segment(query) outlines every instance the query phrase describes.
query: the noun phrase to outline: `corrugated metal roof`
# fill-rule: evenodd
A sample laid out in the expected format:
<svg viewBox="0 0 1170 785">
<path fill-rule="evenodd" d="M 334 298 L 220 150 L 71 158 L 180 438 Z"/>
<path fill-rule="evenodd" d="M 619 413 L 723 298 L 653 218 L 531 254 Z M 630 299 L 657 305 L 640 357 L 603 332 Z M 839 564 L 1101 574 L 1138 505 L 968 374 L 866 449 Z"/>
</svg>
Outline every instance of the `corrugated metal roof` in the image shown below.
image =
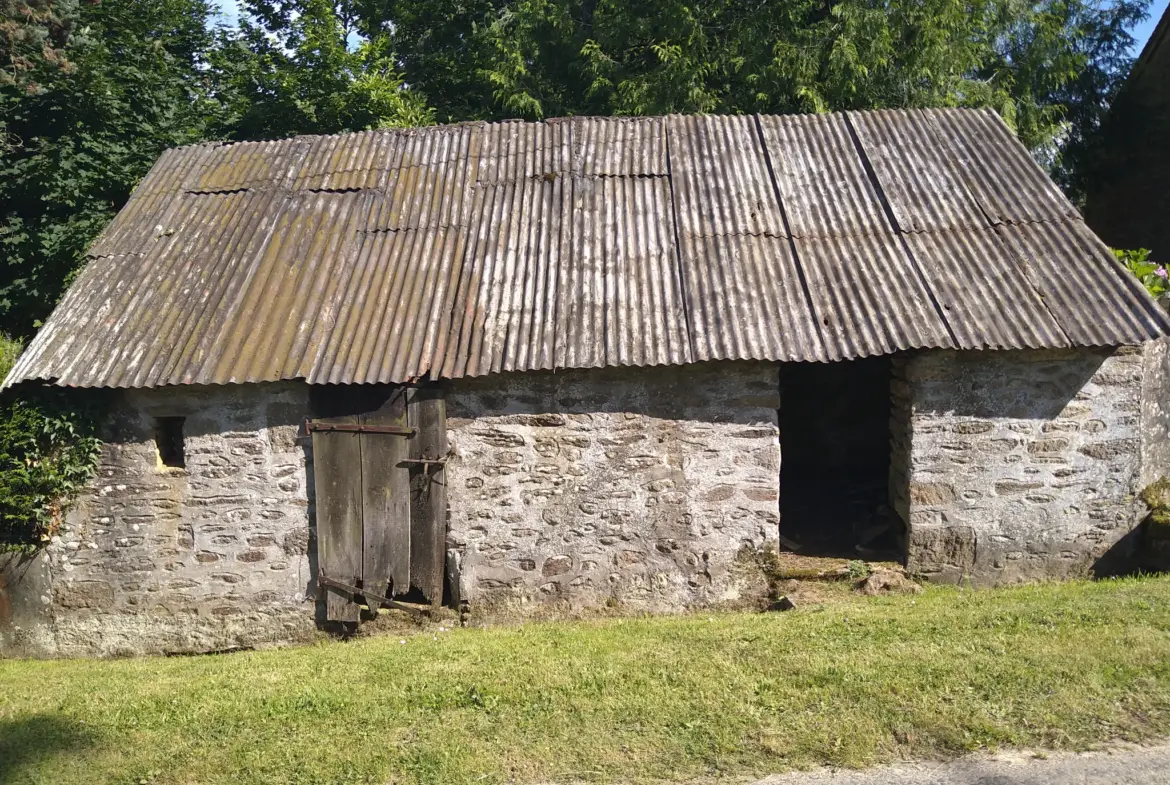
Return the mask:
<svg viewBox="0 0 1170 785">
<path fill-rule="evenodd" d="M 935 297 L 959 347 L 966 349 L 993 348 L 997 349 L 1052 348 L 1069 345 L 1068 339 L 1045 305 L 1039 291 L 992 228 L 947 230 L 906 234 L 905 242 Z"/>
<path fill-rule="evenodd" d="M 992 110 L 939 109 L 924 113 L 927 122 L 933 124 L 942 143 L 940 156 L 950 170 L 963 180 L 985 214 L 993 223 L 1016 224 L 1080 218 L 1076 210 L 1055 184 L 1036 164 L 1019 141 Z"/>
<path fill-rule="evenodd" d="M 916 110 L 785 117 L 596 118 L 461 125 L 229 145 L 203 144 L 166 152 L 92 249 L 89 263 L 5 381 L 40 379 L 76 386 L 145 386 L 305 379 L 313 383 L 389 382 L 551 368 L 671 364 L 717 359 L 830 361 L 917 348 L 1006 348 L 1133 344 L 1170 332 L 1170 320 L 1115 261 L 994 113 L 968 110 Z"/>
<path fill-rule="evenodd" d="M 929 113 L 919 110 L 887 111 L 851 112 L 847 116 L 893 214 L 898 230 L 905 232 L 934 231 L 980 226 L 984 223 L 982 211 L 954 168 L 954 160 L 946 154 L 929 119 Z"/>
<path fill-rule="evenodd" d="M 841 114 L 766 116 L 759 118 L 763 137 L 771 161 L 776 184 L 791 234 L 795 237 L 838 237 L 862 234 L 885 234 L 891 230 L 876 190 L 852 141 L 845 115 Z"/>
<path fill-rule="evenodd" d="M 635 118 L 623 117 L 619 118 L 574 118 L 570 120 L 572 139 L 572 172 L 589 177 L 602 176 L 663 176 L 667 174 L 667 135 L 665 117 Z"/>
<path fill-rule="evenodd" d="M 568 258 L 568 215 L 572 191 L 572 178 L 563 176 L 550 179 L 534 178 L 477 187 L 467 235 L 470 247 L 453 311 L 453 344 L 442 369 L 445 376 L 479 375 L 494 371 L 553 368 L 556 309 L 558 301 L 559 260 Z"/>
<path fill-rule="evenodd" d="M 626 365 L 684 364 L 692 361 L 677 262 L 669 182 L 664 178 L 640 177 L 575 178 L 573 187 L 569 258 L 562 261 L 559 280 L 555 346 L 556 367 L 581 368 Z"/>
<path fill-rule="evenodd" d="M 1073 346 L 1108 346 L 1134 343 L 1134 336 L 1165 334 L 1166 314 L 1147 294 L 1139 281 L 1123 269 L 1109 250 L 1080 220 L 1063 222 L 1038 222 L 1033 224 L 999 226 L 996 230 L 1019 261 L 1028 267 L 1029 275 L 1048 309 Z M 1119 308 L 1118 303 L 1126 303 L 1127 307 Z"/>
<path fill-rule="evenodd" d="M 954 347 L 946 325 L 933 302 L 933 296 L 908 260 L 900 238 L 891 234 L 860 234 L 846 237 L 807 237 L 794 239 L 796 254 L 806 275 L 813 306 L 830 359 L 844 359 L 892 353 L 906 347 L 925 348 Z"/>
<path fill-rule="evenodd" d="M 806 292 L 790 238 L 726 234 L 683 241 L 681 248 L 682 278 L 696 360 L 755 359 L 782 361 L 829 359 L 820 336 L 819 326 Z"/>
<path fill-rule="evenodd" d="M 694 237 L 706 237 L 732 235 L 758 235 L 787 236 L 754 117 L 670 116 L 669 121 L 670 174 L 682 234 Z"/>
</svg>

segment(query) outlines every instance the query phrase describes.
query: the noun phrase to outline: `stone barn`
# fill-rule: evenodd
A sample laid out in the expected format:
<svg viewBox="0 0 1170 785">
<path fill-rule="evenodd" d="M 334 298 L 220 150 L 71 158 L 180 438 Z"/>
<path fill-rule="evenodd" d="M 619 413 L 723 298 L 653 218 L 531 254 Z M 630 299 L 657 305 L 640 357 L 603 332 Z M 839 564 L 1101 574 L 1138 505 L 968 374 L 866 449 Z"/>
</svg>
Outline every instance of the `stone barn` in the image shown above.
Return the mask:
<svg viewBox="0 0 1170 785">
<path fill-rule="evenodd" d="M 927 579 L 985 584 L 1086 574 L 1118 558 L 1143 513 L 1135 494 L 1168 463 L 1160 390 L 1170 321 L 1095 236 L 995 114 L 971 109 L 799 116 L 592 118 L 459 125 L 251 143 L 198 145 L 166 152 L 89 253 L 89 262 L 4 384 L 61 385 L 109 398 L 101 469 L 42 552 L 6 558 L 0 589 L 0 636 L 5 652 L 52 655 L 206 651 L 303 639 L 324 623 L 356 623 L 364 605 L 447 603 L 481 617 L 568 614 L 595 607 L 661 612 L 750 605 L 762 595 L 769 551 L 827 554 L 887 553 Z"/>
</svg>

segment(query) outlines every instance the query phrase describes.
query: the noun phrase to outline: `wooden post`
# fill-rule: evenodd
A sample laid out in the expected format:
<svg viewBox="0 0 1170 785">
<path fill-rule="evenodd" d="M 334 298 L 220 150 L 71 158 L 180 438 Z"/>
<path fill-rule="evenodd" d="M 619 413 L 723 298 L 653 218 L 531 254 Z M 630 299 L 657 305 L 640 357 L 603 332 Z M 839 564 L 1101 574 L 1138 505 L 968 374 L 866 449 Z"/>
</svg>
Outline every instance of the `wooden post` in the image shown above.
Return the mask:
<svg viewBox="0 0 1170 785">
<path fill-rule="evenodd" d="M 411 464 L 411 551 L 410 578 L 412 586 L 420 590 L 435 608 L 442 604 L 446 542 L 447 500 L 445 468 L 440 464 Z M 439 461 L 445 458 L 447 450 L 444 395 L 437 386 L 413 390 L 408 405 L 408 422 L 419 430 L 410 441 L 410 457 L 415 460 Z"/>
</svg>

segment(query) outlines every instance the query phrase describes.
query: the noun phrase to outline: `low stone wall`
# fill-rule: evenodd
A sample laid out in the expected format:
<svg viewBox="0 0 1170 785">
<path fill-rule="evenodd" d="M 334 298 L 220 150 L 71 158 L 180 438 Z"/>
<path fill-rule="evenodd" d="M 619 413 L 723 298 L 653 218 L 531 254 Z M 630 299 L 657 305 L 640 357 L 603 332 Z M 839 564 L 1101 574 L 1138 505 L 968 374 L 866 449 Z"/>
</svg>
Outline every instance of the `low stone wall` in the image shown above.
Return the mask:
<svg viewBox="0 0 1170 785">
<path fill-rule="evenodd" d="M 1140 488 L 1142 381 L 1143 356 L 1140 348 L 1114 350 L 960 352 L 933 351 L 904 356 L 896 360 L 893 400 L 908 428 L 894 437 L 909 440 L 909 470 L 897 476 L 905 478 L 905 489 L 893 488 L 895 507 L 909 524 L 908 568 L 913 572 L 938 580 L 985 584 L 1081 575 L 1091 570 L 1110 572 L 1111 562 L 1123 563 L 1126 537 L 1143 516 L 1135 496 Z"/>
<path fill-rule="evenodd" d="M 207 651 L 305 639 L 315 628 L 308 553 L 309 513 L 305 454 L 296 434 L 307 411 L 307 385 L 291 384 L 124 391 L 119 398 L 96 480 L 68 514 L 58 536 L 33 560 L 9 557 L 2 566 L 8 595 L 16 605 L 8 623 L 0 624 L 0 652 L 11 655 L 88 656 Z M 161 466 L 152 425 L 153 416 L 185 416 L 185 469 Z"/>
<path fill-rule="evenodd" d="M 572 614 L 592 606 L 657 612 L 755 603 L 767 590 L 758 555 L 776 541 L 779 517 L 779 365 L 729 362 L 680 367 L 622 368 L 502 375 L 451 382 L 448 395 L 449 558 L 460 596 L 475 616 Z M 308 447 L 296 437 L 309 408 L 307 384 L 289 384 L 123 391 L 119 396 L 97 478 L 68 515 L 59 535 L 35 557 L 0 557 L 0 655 L 59 656 L 197 652 L 304 640 L 317 629 L 310 557 L 313 477 Z M 1167 344 L 1161 341 L 1139 349 L 907 353 L 892 360 L 890 505 L 908 525 L 908 567 L 931 579 L 985 584 L 1078 575 L 1125 565 L 1144 509 L 1135 495 L 1170 468 Z M 163 467 L 154 440 L 153 417 L 185 416 L 185 468 Z"/>
<path fill-rule="evenodd" d="M 450 511 L 449 546 L 459 565 L 461 595 L 474 611 L 504 608 L 521 613 L 564 612 L 583 607 L 608 605 L 641 610 L 667 611 L 748 601 L 762 595 L 766 585 L 751 554 L 776 541 L 778 520 L 779 450 L 777 422 L 778 368 L 764 363 L 722 363 L 676 368 L 633 368 L 498 376 L 454 382 L 448 396 L 448 433 L 453 455 L 447 469 Z"/>
</svg>

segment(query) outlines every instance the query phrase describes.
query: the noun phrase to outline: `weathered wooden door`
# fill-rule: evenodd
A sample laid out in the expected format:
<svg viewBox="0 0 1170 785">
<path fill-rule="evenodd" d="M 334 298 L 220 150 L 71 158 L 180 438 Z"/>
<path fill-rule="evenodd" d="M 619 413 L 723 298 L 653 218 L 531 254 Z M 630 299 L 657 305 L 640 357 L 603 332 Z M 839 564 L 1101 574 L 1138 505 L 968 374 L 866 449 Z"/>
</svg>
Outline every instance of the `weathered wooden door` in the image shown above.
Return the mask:
<svg viewBox="0 0 1170 785">
<path fill-rule="evenodd" d="M 354 387 L 321 387 L 313 389 L 312 416 L 308 426 L 312 439 L 316 500 L 318 569 L 326 599 L 328 620 L 359 621 L 361 608 L 355 598 L 367 599 L 372 607 L 378 606 L 363 593 L 385 597 L 404 596 L 414 589 L 435 606 L 442 601 L 446 527 L 446 501 L 444 467 L 446 445 L 444 400 L 440 389 L 379 385 Z"/>
</svg>

